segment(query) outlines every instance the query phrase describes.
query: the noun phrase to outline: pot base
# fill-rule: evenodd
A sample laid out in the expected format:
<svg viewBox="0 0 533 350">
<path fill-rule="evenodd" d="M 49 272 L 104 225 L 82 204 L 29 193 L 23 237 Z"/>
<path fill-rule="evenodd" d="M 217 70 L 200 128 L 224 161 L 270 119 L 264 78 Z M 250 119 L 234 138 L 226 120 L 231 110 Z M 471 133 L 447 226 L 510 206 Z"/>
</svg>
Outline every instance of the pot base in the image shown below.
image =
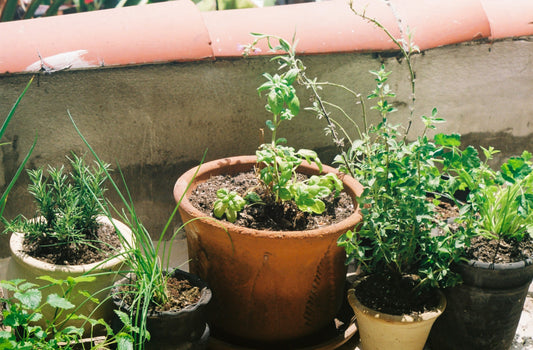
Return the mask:
<svg viewBox="0 0 533 350">
<path fill-rule="evenodd" d="M 264 344 L 251 343 L 250 341 L 229 337 L 212 330 L 211 336 L 209 340 L 209 350 L 258 350 L 275 349 L 308 350 L 331 350 L 339 348 L 354 336 L 357 332 L 357 328 L 353 311 L 347 302 L 344 302 L 340 310 L 333 321 L 324 329 L 309 336 L 288 342 Z"/>
</svg>

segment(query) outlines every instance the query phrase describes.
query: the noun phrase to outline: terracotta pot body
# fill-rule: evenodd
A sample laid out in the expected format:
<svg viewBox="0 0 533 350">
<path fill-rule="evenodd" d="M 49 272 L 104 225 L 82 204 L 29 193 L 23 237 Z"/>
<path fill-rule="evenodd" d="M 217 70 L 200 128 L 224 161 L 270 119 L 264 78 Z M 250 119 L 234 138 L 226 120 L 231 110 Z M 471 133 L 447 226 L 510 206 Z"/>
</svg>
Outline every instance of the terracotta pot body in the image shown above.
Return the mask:
<svg viewBox="0 0 533 350">
<path fill-rule="evenodd" d="M 209 314 L 210 324 L 218 334 L 226 334 L 232 337 L 268 343 L 290 340 L 308 335 L 324 327 L 333 320 L 342 303 L 346 272 L 344 249 L 337 246 L 337 240 L 340 235 L 355 227 L 362 220 L 359 211 L 337 224 L 314 230 L 286 232 L 262 231 L 237 226 L 224 221 L 207 218 L 210 214 L 201 212 L 191 205 L 187 197 L 197 185 L 215 175 L 224 174 L 236 174 L 252 170 L 256 163 L 256 156 L 243 156 L 212 161 L 202 165 L 192 185 L 187 190 L 196 170 L 192 169 L 179 178 L 175 185 L 174 196 L 177 202 L 186 193 L 179 208 L 183 223 L 196 218 L 185 226 L 187 236 L 190 270 L 208 282 L 213 291 L 213 299 Z M 363 191 L 361 185 L 351 177 L 344 176 L 343 181 L 346 192 L 354 199 Z M 317 167 L 305 165 L 299 168 L 299 172 L 307 174 L 318 174 Z M 325 166 L 323 171 L 337 173 L 335 169 Z"/>
<path fill-rule="evenodd" d="M 117 252 L 117 257 L 104 262 L 80 265 L 56 265 L 36 259 L 23 252 L 24 233 L 13 233 L 10 240 L 11 257 L 7 269 L 7 279 L 13 279 L 20 278 L 42 286 L 48 285 L 48 282 L 36 278 L 46 275 L 56 279 L 65 279 L 69 276 L 76 277 L 88 273 L 108 273 L 103 275 L 95 276 L 96 280 L 92 282 L 84 282 L 77 285 L 72 295 L 71 302 L 76 305 L 80 305 L 87 298 L 77 293 L 77 290 L 85 290 L 102 302 L 97 305 L 89 300 L 75 312 L 96 319 L 102 318 L 110 323 L 113 313 L 113 307 L 110 299 L 103 301 L 108 296 L 118 271 L 124 263 L 124 258 Z M 122 223 L 113 219 L 114 223 L 125 239 L 131 243 L 132 235 L 130 229 Z M 44 326 L 44 320 L 52 320 L 54 311 L 46 306 L 43 310 L 43 319 L 38 323 Z M 44 302 L 48 294 L 55 293 L 61 294 L 60 289 L 55 287 L 42 290 Z M 107 217 L 100 216 L 97 221 L 111 223 Z M 69 324 L 80 326 L 82 321 L 69 321 Z M 90 329 L 86 327 L 86 334 Z"/>
<path fill-rule="evenodd" d="M 448 300 L 448 308 L 441 318 L 437 321 L 431 333 L 431 342 L 433 350 L 474 350 L 478 349 L 489 350 L 504 350 L 510 348 L 519 322 L 529 286 L 533 278 L 533 261 L 529 259 L 521 262 L 506 264 L 491 264 L 474 261 L 459 264 L 454 267 L 461 275 L 463 279 L 463 284 L 444 290 Z"/>
<path fill-rule="evenodd" d="M 424 313 L 415 319 L 413 317 L 405 315 L 393 315 L 381 313 L 364 306 L 358 301 L 353 289 L 348 290 L 348 300 L 356 316 L 358 328 L 360 336 L 362 350 L 383 350 L 387 349 L 402 350 L 423 350 L 431 329 L 435 321 L 443 312 L 446 307 L 446 299 L 443 294 L 439 290 L 440 298 L 440 303 L 436 310 Z"/>
<path fill-rule="evenodd" d="M 153 312 L 148 318 L 146 326 L 151 336 L 151 340 L 145 344 L 145 349 L 162 350 L 202 350 L 207 348 L 207 344 L 210 332 L 207 322 L 207 312 L 206 308 L 211 299 L 212 294 L 206 282 L 194 275 L 181 270 L 175 270 L 173 276 L 188 281 L 194 286 L 201 288 L 201 297 L 197 304 L 189 306 L 179 311 Z M 129 283 L 129 278 L 123 278 L 115 283 L 113 291 L 113 301 L 115 308 L 130 314 L 130 308 L 124 304 L 118 293 L 116 293 L 118 285 Z M 123 325 L 117 316 L 113 318 L 113 328 L 117 331 L 121 329 Z"/>
</svg>

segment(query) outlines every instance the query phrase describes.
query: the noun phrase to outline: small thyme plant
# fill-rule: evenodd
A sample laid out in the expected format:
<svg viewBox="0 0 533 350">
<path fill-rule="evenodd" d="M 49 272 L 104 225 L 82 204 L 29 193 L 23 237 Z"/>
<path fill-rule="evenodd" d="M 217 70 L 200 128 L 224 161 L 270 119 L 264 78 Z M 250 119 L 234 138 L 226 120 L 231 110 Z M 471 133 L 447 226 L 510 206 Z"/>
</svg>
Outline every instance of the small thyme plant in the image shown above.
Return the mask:
<svg viewBox="0 0 533 350">
<path fill-rule="evenodd" d="M 101 167 L 98 163 L 91 167 L 86 164 L 83 158 L 73 154 L 69 160 L 72 170 L 66 174 L 64 166 L 57 168 L 49 166 L 46 175 L 43 168 L 28 170 L 30 182 L 28 189 L 34 199 L 36 206 L 36 218 L 28 219 L 21 215 L 18 216 L 7 225 L 6 231 L 13 232 L 23 232 L 28 242 L 59 248 L 59 253 L 65 249 L 77 249 L 80 245 L 87 244 L 91 245 L 97 239 L 96 234 L 99 224 L 96 218 L 103 213 L 100 206 L 105 190 L 104 184 L 105 178 L 104 166 L 107 170 L 108 164 Z"/>
<path fill-rule="evenodd" d="M 217 193 L 218 198 L 214 204 L 214 214 L 218 219 L 225 215 L 228 221 L 233 222 L 237 219 L 237 213 L 243 209 L 245 205 L 261 202 L 267 202 L 279 204 L 293 200 L 299 210 L 309 213 L 321 214 L 326 208 L 323 199 L 332 193 L 339 194 L 343 188 L 342 182 L 335 174 L 315 175 L 305 180 L 299 180 L 297 176 L 297 168 L 305 161 L 310 164 L 315 164 L 322 173 L 323 166 L 316 152 L 308 149 L 301 149 L 297 151 L 293 147 L 286 146 L 287 140 L 277 136 L 279 128 L 282 122 L 291 120 L 300 112 L 300 103 L 293 85 L 298 77 L 299 69 L 291 68 L 280 74 L 271 75 L 267 72 L 262 75 L 268 80 L 257 89 L 259 93 L 265 92 L 267 100 L 265 109 L 272 114 L 272 119 L 266 120 L 266 125 L 271 134 L 271 142 L 260 145 L 256 152 L 258 168 L 257 175 L 261 185 L 266 195 L 260 197 L 256 192 L 249 192 L 243 198 L 236 193 L 225 189 L 220 189 Z M 279 39 L 279 46 L 271 49 L 278 50 L 290 50 L 290 46 L 284 39 Z"/>
</svg>

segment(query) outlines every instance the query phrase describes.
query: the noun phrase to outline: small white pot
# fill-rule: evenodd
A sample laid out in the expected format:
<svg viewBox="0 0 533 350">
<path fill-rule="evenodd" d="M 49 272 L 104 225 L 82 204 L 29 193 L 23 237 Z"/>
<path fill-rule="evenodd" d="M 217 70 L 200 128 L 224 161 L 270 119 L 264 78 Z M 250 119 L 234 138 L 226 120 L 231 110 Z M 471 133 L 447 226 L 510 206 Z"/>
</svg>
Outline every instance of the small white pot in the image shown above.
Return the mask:
<svg viewBox="0 0 533 350">
<path fill-rule="evenodd" d="M 424 347 L 430 332 L 432 326 L 435 321 L 442 313 L 446 306 L 446 299 L 443 293 L 439 291 L 440 301 L 438 307 L 434 310 L 426 312 L 416 318 L 406 315 L 392 315 L 379 312 L 362 305 L 355 295 L 353 288 L 348 291 L 348 300 L 355 314 L 361 341 L 361 346 L 362 350 L 422 350 Z"/>
<path fill-rule="evenodd" d="M 85 290 L 102 302 L 98 305 L 90 301 L 85 303 L 74 313 L 86 315 L 94 319 L 102 318 L 110 323 L 113 312 L 112 302 L 108 295 L 120 269 L 124 262 L 124 256 L 119 254 L 124 252 L 124 248 L 116 252 L 117 256 L 104 262 L 100 262 L 81 265 L 56 265 L 36 259 L 23 252 L 24 233 L 13 232 L 10 241 L 11 258 L 8 264 L 7 273 L 7 279 L 23 279 L 41 286 L 49 285 L 47 281 L 36 279 L 40 276 L 49 276 L 55 279 L 65 279 L 69 276 L 75 277 L 87 274 L 99 274 L 94 281 L 79 283 L 73 292 L 70 300 L 76 307 L 87 299 L 76 291 Z M 132 238 L 131 230 L 122 222 L 112 219 L 115 225 L 122 235 L 131 246 Z M 44 306 L 41 327 L 45 320 L 52 320 L 54 313 L 54 308 Z M 44 303 L 48 294 L 57 293 L 61 296 L 61 290 L 55 287 L 42 289 Z M 97 220 L 102 223 L 110 223 L 109 218 L 100 215 Z M 81 322 L 68 323 L 80 326 Z M 86 333 L 90 328 L 85 326 Z"/>
</svg>

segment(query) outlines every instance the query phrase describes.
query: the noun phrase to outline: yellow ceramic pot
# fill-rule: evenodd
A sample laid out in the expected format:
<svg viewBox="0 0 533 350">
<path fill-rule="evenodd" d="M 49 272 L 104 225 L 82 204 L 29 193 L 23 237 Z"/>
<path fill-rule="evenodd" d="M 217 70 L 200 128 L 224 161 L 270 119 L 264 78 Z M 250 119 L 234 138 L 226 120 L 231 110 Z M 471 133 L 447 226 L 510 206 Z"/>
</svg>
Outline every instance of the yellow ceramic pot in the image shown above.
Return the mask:
<svg viewBox="0 0 533 350">
<path fill-rule="evenodd" d="M 438 291 L 440 298 L 438 307 L 434 310 L 422 314 L 416 318 L 408 315 L 392 315 L 379 312 L 362 305 L 354 293 L 354 289 L 348 290 L 348 300 L 350 305 L 354 311 L 356 318 L 361 341 L 361 350 L 422 350 L 425 344 L 432 326 L 435 321 L 442 313 L 446 306 L 446 300 L 443 293 Z"/>
</svg>

